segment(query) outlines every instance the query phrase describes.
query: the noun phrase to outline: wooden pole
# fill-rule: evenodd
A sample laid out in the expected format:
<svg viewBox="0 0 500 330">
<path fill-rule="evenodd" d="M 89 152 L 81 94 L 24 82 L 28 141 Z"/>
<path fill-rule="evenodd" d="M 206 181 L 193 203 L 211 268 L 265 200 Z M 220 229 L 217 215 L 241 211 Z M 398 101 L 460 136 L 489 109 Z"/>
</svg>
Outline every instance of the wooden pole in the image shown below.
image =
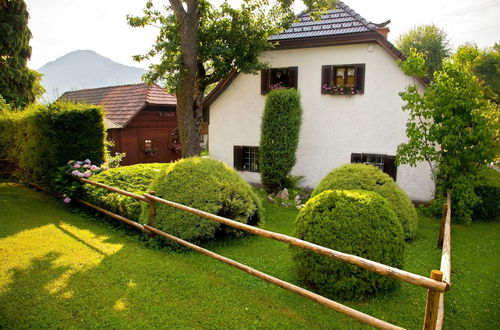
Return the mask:
<svg viewBox="0 0 500 330">
<path fill-rule="evenodd" d="M 439 303 L 437 320 L 436 323 L 436 330 L 441 330 L 443 325 L 444 319 L 444 293 L 440 293 Z"/>
<path fill-rule="evenodd" d="M 156 214 L 156 205 L 154 201 L 153 200 L 149 200 L 149 218 L 148 225 L 153 227 Z M 150 191 L 149 194 L 154 196 L 155 194 L 155 192 L 154 191 Z M 148 236 L 152 237 L 152 233 Z"/>
<path fill-rule="evenodd" d="M 92 208 L 115 219 L 116 219 L 133 227 L 140 230 L 145 233 L 150 234 L 150 232 L 141 224 L 124 217 L 99 207 L 86 201 L 79 199 L 78 198 L 77 202 Z"/>
<path fill-rule="evenodd" d="M 449 192 L 447 197 L 448 201 L 447 204 L 447 208 L 446 221 L 444 227 L 441 265 L 440 269 L 443 273 L 443 281 L 449 286 L 451 286 L 451 220 L 452 222 L 451 213 L 451 195 Z"/>
<path fill-rule="evenodd" d="M 273 239 L 327 256 L 331 258 L 345 262 L 380 274 L 386 276 L 390 276 L 409 283 L 429 289 L 435 290 L 439 292 L 444 292 L 448 290 L 448 284 L 408 272 L 367 259 L 353 255 L 344 253 L 337 251 L 293 237 L 265 230 L 212 214 L 180 204 L 173 202 L 148 194 L 144 194 L 146 197 L 158 202 L 195 214 L 207 219 L 214 221 L 239 229 L 249 232 L 256 235 Z"/>
<path fill-rule="evenodd" d="M 427 298 L 426 309 L 423 328 L 425 330 L 435 330 L 437 321 L 438 312 L 440 296 L 440 292 L 430 289 L 429 289 L 427 294 Z M 431 279 L 438 281 L 442 281 L 443 277 L 443 272 L 436 270 L 431 271 Z"/>
<path fill-rule="evenodd" d="M 444 229 L 446 221 L 446 217 L 448 208 L 448 204 L 443 204 L 441 221 L 440 224 L 440 230 L 437 245 L 438 248 L 442 248 L 443 243 Z"/>
<path fill-rule="evenodd" d="M 298 294 L 324 306 L 348 316 L 364 323 L 380 329 L 404 329 L 368 315 L 312 292 L 269 275 L 225 257 L 205 249 L 157 229 L 148 225 L 144 225 L 145 228 L 151 232 L 171 240 L 179 244 L 199 252 L 219 261 L 241 270 L 247 273 L 294 293 Z"/>
<path fill-rule="evenodd" d="M 126 191 L 113 187 L 97 182 L 82 178 L 74 178 L 84 183 L 85 183 L 93 185 L 100 187 L 109 191 L 115 192 L 132 198 L 146 202 L 147 202 L 151 201 L 149 199 L 141 195 L 136 194 Z"/>
</svg>

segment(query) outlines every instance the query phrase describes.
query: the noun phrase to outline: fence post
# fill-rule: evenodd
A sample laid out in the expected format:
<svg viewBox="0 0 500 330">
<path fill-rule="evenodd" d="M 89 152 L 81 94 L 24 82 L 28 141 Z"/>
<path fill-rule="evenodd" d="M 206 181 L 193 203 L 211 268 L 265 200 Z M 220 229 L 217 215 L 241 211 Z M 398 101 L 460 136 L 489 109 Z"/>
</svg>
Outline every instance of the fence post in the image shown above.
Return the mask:
<svg viewBox="0 0 500 330">
<path fill-rule="evenodd" d="M 435 330 L 437 321 L 438 312 L 440 296 L 440 292 L 433 290 L 429 289 L 427 294 L 427 298 L 426 309 L 423 328 L 425 330 Z M 443 276 L 443 272 L 436 270 L 432 270 L 431 275 L 431 279 L 442 282 Z"/>
<path fill-rule="evenodd" d="M 440 226 L 440 230 L 437 245 L 438 248 L 442 248 L 443 245 L 444 233 L 445 226 L 447 213 L 448 205 L 446 202 L 445 204 L 443 204 L 442 212 L 442 216 Z"/>
<path fill-rule="evenodd" d="M 148 224 L 149 226 L 154 227 L 154 221 L 156 214 L 156 206 L 154 201 L 150 199 L 149 200 L 149 219 Z M 154 191 L 150 191 L 149 194 L 154 196 L 155 194 L 155 192 Z M 151 234 L 150 237 L 152 236 Z"/>
</svg>

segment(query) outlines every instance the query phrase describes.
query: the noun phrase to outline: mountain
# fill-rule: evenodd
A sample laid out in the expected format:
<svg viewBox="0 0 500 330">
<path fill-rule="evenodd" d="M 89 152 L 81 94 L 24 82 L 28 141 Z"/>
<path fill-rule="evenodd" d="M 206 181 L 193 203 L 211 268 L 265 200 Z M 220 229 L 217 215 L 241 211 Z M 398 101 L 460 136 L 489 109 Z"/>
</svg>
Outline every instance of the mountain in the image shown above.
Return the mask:
<svg viewBox="0 0 500 330">
<path fill-rule="evenodd" d="M 42 83 L 47 92 L 42 97 L 47 101 L 52 101 L 56 99 L 66 91 L 90 88 L 139 83 L 141 82 L 141 76 L 147 71 L 141 68 L 127 66 L 113 61 L 90 50 L 78 50 L 69 53 L 55 60 L 44 65 L 37 71 L 43 74 Z"/>
</svg>

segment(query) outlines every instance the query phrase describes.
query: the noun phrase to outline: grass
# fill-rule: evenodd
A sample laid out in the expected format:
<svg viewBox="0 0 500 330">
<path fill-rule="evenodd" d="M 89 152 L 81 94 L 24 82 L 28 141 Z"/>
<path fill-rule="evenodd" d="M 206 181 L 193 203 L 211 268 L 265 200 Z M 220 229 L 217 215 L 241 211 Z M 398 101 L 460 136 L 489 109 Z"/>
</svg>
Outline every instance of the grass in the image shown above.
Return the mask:
<svg viewBox="0 0 500 330">
<path fill-rule="evenodd" d="M 41 194 L 12 183 L 0 183 L 0 328 L 204 328 L 357 329 L 366 327 L 337 313 L 194 252 L 179 253 L 148 249 L 139 240 L 140 235 L 119 230 L 104 221 L 69 212 L 60 203 Z M 452 231 L 453 263 L 453 289 L 445 296 L 446 310 L 445 326 L 449 329 L 493 329 L 497 327 L 500 307 L 497 275 L 500 269 L 496 259 L 499 255 L 497 240 L 500 223 L 477 223 L 467 226 L 454 225 Z M 204 245 L 209 249 L 290 282 L 297 283 L 287 245 L 260 237 L 255 236 Z M 409 329 L 421 329 L 425 303 L 425 290 L 404 283 L 399 290 L 366 301 L 344 302 L 349 306 Z M 406 270 L 425 275 L 439 267 L 440 252 L 435 246 L 438 226 L 436 221 L 421 217 L 417 239 L 406 247 Z M 282 208 L 266 201 L 266 229 L 291 235 L 296 209 Z"/>
</svg>

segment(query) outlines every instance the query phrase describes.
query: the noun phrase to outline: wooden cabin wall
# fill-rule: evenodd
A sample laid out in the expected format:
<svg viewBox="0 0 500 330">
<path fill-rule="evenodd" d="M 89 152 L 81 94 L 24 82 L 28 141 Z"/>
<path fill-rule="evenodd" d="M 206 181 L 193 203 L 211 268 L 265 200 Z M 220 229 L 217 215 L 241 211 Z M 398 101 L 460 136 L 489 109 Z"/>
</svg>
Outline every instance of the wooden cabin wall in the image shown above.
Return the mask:
<svg viewBox="0 0 500 330">
<path fill-rule="evenodd" d="M 110 131 L 118 131 L 119 133 L 112 132 L 111 135 L 115 141 L 117 151 L 126 153 L 126 157 L 122 160 L 122 165 L 130 165 L 139 163 L 162 162 L 171 162 L 179 158 L 182 154 L 173 152 L 173 142 L 174 136 L 171 135 L 177 125 L 177 116 L 176 112 L 168 111 L 149 111 L 146 109 L 136 116 L 125 128 L 118 130 L 108 130 L 108 135 Z M 151 140 L 154 154 L 147 153 L 145 150 L 145 140 Z"/>
</svg>

